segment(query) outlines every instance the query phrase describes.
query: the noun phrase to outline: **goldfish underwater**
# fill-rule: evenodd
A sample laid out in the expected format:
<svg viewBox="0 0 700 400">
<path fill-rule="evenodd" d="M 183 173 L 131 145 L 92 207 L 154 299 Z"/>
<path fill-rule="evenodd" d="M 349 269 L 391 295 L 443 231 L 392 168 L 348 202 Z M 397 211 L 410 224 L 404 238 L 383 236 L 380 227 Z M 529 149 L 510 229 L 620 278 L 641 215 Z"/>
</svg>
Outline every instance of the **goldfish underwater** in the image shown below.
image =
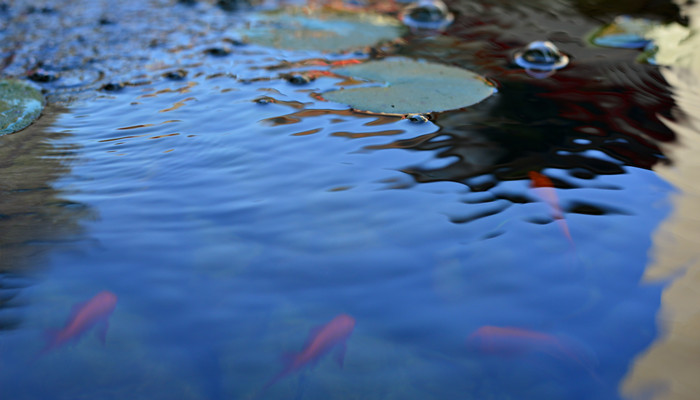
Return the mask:
<svg viewBox="0 0 700 400">
<path fill-rule="evenodd" d="M 62 329 L 47 332 L 48 342 L 40 354 L 43 354 L 60 347 L 69 342 L 78 340 L 84 334 L 92 328 L 99 325 L 98 335 L 103 344 L 105 343 L 108 326 L 108 319 L 116 307 L 117 297 L 114 293 L 107 291 L 102 291 L 86 302 L 78 304 L 74 307 L 73 311 L 68 320 Z"/>
<path fill-rule="evenodd" d="M 334 350 L 336 351 L 336 360 L 342 368 L 346 347 L 346 342 L 353 330 L 355 325 L 355 318 L 345 314 L 340 314 L 326 324 L 316 329 L 312 330 L 306 345 L 299 353 L 289 355 L 285 357 L 287 364 L 282 370 L 265 385 L 260 394 L 283 378 L 304 368 L 312 365 L 325 355 Z"/>
</svg>

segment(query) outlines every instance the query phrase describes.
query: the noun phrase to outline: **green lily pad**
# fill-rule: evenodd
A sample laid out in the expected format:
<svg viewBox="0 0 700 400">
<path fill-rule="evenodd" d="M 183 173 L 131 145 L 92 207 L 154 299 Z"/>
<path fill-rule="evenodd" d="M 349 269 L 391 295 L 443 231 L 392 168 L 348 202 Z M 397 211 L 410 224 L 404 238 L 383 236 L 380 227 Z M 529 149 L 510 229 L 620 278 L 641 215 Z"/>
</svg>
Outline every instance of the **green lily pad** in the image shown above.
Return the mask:
<svg viewBox="0 0 700 400">
<path fill-rule="evenodd" d="M 25 128 L 31 124 L 41 113 L 43 106 L 43 98 L 40 92 L 32 87 L 19 81 L 11 80 L 0 80 L 0 135 L 13 133 Z"/>
<path fill-rule="evenodd" d="M 650 20 L 641 18 L 634 18 L 622 15 L 615 18 L 613 22 L 597 30 L 590 38 L 591 42 L 596 45 L 603 47 L 620 48 L 645 48 L 651 41 L 647 33 L 660 24 Z"/>
<path fill-rule="evenodd" d="M 496 88 L 484 78 L 476 73 L 460 68 L 403 58 L 379 60 L 332 70 L 337 74 L 359 79 L 380 82 L 385 85 L 342 89 L 323 93 L 322 97 L 327 100 L 347 104 L 359 111 L 387 114 L 414 114 L 445 111 L 467 107 L 480 102 L 492 95 Z"/>
<path fill-rule="evenodd" d="M 405 29 L 397 19 L 377 14 L 334 11 L 327 10 L 307 11 L 300 9 L 293 8 L 280 11 L 261 13 L 254 17 L 246 28 L 241 34 L 245 41 L 265 46 L 293 50 L 315 50 L 329 52 L 333 52 L 360 48 L 394 40 L 400 37 Z"/>
</svg>

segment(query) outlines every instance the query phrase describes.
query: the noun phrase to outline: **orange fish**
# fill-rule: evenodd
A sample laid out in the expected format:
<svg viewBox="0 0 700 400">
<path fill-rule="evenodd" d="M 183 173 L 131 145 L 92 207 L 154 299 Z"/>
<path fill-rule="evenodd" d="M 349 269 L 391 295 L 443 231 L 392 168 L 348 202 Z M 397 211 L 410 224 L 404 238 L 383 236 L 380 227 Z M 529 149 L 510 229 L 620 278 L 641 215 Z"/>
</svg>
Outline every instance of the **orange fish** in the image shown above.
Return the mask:
<svg viewBox="0 0 700 400">
<path fill-rule="evenodd" d="M 340 60 L 331 62 L 330 65 L 335 67 L 342 66 L 358 64 L 362 64 L 360 63 L 364 62 L 358 59 L 346 59 L 344 60 Z"/>
<path fill-rule="evenodd" d="M 353 330 L 355 325 L 355 318 L 345 314 L 340 314 L 323 326 L 312 331 L 305 347 L 301 352 L 288 356 L 288 361 L 286 366 L 280 373 L 270 380 L 263 390 L 268 388 L 281 379 L 305 367 L 313 364 L 326 354 L 335 349 L 338 363 L 342 366 L 346 347 L 346 342 Z"/>
<path fill-rule="evenodd" d="M 591 359 L 583 347 L 570 340 L 565 340 L 553 335 L 521 328 L 513 327 L 483 326 L 472 333 L 467 339 L 467 346 L 471 349 L 483 353 L 504 356 L 519 356 L 534 353 L 543 353 L 563 361 L 572 362 L 580 366 L 597 380 L 599 379 L 593 370 Z"/>
<path fill-rule="evenodd" d="M 546 176 L 535 171 L 530 171 L 529 176 L 532 190 L 544 201 L 549 205 L 552 213 L 552 217 L 558 222 L 564 234 L 573 246 L 573 240 L 572 238 L 562 210 L 559 203 L 552 181 Z"/>
<path fill-rule="evenodd" d="M 107 291 L 102 291 L 86 302 L 75 306 L 72 314 L 63 328 L 57 331 L 47 333 L 48 342 L 41 354 L 42 354 L 62 346 L 68 342 L 77 340 L 86 332 L 93 327 L 99 324 L 100 328 L 98 334 L 103 344 L 106 342 L 106 334 L 108 326 L 108 318 L 116 307 L 117 297 L 114 293 Z"/>
</svg>

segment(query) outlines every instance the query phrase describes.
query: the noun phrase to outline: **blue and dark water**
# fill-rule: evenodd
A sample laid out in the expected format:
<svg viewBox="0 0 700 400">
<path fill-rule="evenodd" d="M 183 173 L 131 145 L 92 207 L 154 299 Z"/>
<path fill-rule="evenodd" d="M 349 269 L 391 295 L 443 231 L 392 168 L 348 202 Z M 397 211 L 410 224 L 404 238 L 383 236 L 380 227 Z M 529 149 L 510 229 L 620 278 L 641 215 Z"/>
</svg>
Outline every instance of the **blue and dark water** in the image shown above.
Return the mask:
<svg viewBox="0 0 700 400">
<path fill-rule="evenodd" d="M 301 86 L 284 80 L 281 74 L 311 69 L 305 60 L 367 60 L 368 53 L 334 54 L 280 50 L 236 43 L 223 27 L 225 18 L 243 18 L 238 14 L 205 15 L 213 9 L 172 4 L 176 13 L 203 13 L 203 24 L 173 33 L 133 71 L 104 71 L 74 94 L 54 82 L 42 83 L 55 101 L 31 129 L 1 138 L 16 156 L 3 166 L 2 265 L 0 320 L 0 399 L 20 399 L 281 399 L 621 399 L 618 387 L 636 358 L 655 340 L 663 285 L 640 281 L 652 259 L 652 234 L 672 211 L 670 198 L 675 189 L 654 172 L 655 166 L 673 163 L 661 148 L 677 139 L 663 120 L 675 116 L 671 90 L 656 66 L 637 63 L 635 50 L 597 48 L 585 43 L 584 34 L 604 17 L 575 2 L 520 4 L 448 4 L 458 17 L 444 35 L 430 38 L 408 36 L 385 52 L 459 66 L 486 76 L 498 86 L 497 94 L 472 108 L 433 115 L 431 121 L 418 123 L 399 117 L 352 113 L 345 105 L 320 101 L 312 94 L 335 88 L 340 78 L 322 77 Z M 330 355 L 281 379 L 263 393 L 262 388 L 285 366 L 281 356 L 302 350 L 311 332 L 343 313 L 356 319 L 341 369 Z M 63 328 L 72 308 L 105 290 L 118 296 L 104 346 L 89 329 L 79 340 L 40 355 L 47 330 Z M 573 58 L 570 66 L 543 80 L 530 76 L 509 61 L 513 51 L 537 39 L 551 39 Z M 516 336 L 502 352 L 475 345 L 467 339 L 482 327 L 505 327 L 543 334 L 542 348 Z M 566 220 L 554 219 L 550 205 L 531 188 L 530 170 L 549 176 Z M 30 151 L 21 146 L 24 134 L 32 146 Z M 119 81 L 119 90 L 101 85 Z"/>
</svg>

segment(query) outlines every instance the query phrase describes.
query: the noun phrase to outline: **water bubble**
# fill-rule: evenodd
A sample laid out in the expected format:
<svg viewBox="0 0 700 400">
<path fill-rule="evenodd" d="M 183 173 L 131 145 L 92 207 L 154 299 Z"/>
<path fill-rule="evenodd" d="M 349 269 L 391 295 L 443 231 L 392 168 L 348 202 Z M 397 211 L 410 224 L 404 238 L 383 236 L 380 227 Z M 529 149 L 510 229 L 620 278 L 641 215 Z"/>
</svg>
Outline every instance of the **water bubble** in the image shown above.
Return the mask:
<svg viewBox="0 0 700 400">
<path fill-rule="evenodd" d="M 536 41 L 529 44 L 524 48 L 515 53 L 514 60 L 516 64 L 528 70 L 536 72 L 550 72 L 565 67 L 569 62 L 569 57 L 563 53 L 552 43 L 548 41 Z"/>
<path fill-rule="evenodd" d="M 447 6 L 440 0 L 420 0 L 405 7 L 399 15 L 401 21 L 412 30 L 427 30 L 438 31 L 442 30 L 452 23 L 454 18 L 453 14 L 449 12 Z"/>
<path fill-rule="evenodd" d="M 424 123 L 430 121 L 430 116 L 427 114 L 408 114 L 406 117 L 408 120 L 414 123 Z"/>
</svg>

